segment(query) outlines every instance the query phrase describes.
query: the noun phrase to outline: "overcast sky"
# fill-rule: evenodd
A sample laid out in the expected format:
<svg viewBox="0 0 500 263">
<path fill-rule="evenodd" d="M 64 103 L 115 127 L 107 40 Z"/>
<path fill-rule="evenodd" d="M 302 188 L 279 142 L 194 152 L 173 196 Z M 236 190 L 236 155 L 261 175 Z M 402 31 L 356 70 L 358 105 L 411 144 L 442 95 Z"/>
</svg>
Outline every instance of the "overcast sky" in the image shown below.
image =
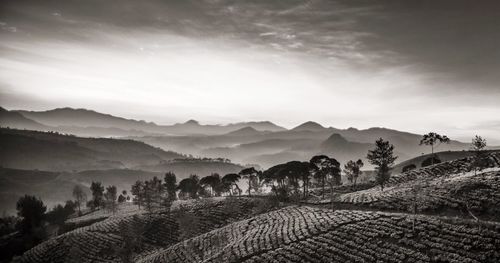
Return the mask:
<svg viewBox="0 0 500 263">
<path fill-rule="evenodd" d="M 164 124 L 196 119 L 203 123 L 225 123 L 266 119 L 289 128 L 309 119 L 336 128 L 381 126 L 414 132 L 438 131 L 465 141 L 477 133 L 496 143 L 500 143 L 500 1 L 422 0 L 367 1 L 243 0 L 161 0 L 1 0 L 0 5 L 0 105 L 9 109 L 44 110 L 59 107 L 87 108 L 124 117 L 142 119 Z"/>
</svg>

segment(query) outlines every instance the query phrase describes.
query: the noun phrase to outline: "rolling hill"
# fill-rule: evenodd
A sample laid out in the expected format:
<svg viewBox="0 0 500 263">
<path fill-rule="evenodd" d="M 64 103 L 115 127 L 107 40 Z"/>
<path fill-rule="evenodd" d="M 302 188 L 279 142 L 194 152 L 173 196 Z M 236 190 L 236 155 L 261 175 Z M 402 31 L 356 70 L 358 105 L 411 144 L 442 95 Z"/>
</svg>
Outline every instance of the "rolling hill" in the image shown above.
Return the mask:
<svg viewBox="0 0 500 263">
<path fill-rule="evenodd" d="M 184 158 L 183 155 L 173 152 L 168 152 L 151 146 L 141 142 L 130 140 L 122 140 L 102 138 L 85 138 L 72 136 L 49 132 L 41 132 L 7 129 L 0 129 L 0 164 L 4 167 L 11 168 L 32 170 L 35 169 L 53 171 L 65 171 L 99 169 L 126 168 L 131 168 L 142 165 L 151 165 L 159 163 L 166 160 L 170 160 L 178 158 Z"/>
</svg>

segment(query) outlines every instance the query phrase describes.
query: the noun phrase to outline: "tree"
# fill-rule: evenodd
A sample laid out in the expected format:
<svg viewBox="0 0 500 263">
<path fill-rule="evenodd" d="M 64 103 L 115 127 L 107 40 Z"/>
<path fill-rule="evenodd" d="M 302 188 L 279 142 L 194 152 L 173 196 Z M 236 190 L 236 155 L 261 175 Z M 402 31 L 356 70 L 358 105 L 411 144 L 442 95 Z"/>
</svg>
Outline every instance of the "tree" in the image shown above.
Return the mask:
<svg viewBox="0 0 500 263">
<path fill-rule="evenodd" d="M 395 147 L 387 141 L 385 141 L 381 138 L 375 142 L 375 149 L 369 151 L 367 155 L 367 159 L 368 159 L 370 163 L 376 166 L 376 180 L 381 187 L 382 192 L 384 185 L 390 177 L 390 171 L 394 163 L 397 158 L 393 153 Z"/>
<path fill-rule="evenodd" d="M 68 200 L 63 207 L 61 204 L 59 204 L 53 208 L 53 209 L 46 213 L 45 217 L 47 222 L 60 226 L 63 226 L 65 222 L 69 217 L 71 215 L 75 212 L 75 208 L 78 204 L 69 200 Z"/>
<path fill-rule="evenodd" d="M 126 201 L 126 197 L 122 194 L 121 193 L 118 197 L 118 203 L 120 204 L 125 202 Z"/>
<path fill-rule="evenodd" d="M 47 209 L 43 202 L 38 198 L 34 196 L 26 195 L 23 197 L 19 198 L 16 205 L 17 213 L 22 219 L 21 224 L 21 231 L 25 233 L 31 232 L 34 229 L 42 226 L 42 223 L 44 218 L 44 214 Z"/>
<path fill-rule="evenodd" d="M 176 186 L 177 179 L 176 181 L 176 176 L 174 173 L 170 172 L 169 172 L 165 174 L 164 180 L 165 184 L 164 184 L 168 199 L 173 201 L 177 199 L 176 190 L 177 184 Z"/>
<path fill-rule="evenodd" d="M 93 198 L 91 203 L 92 205 L 92 210 L 94 209 L 102 206 L 103 202 L 104 188 L 100 182 L 92 182 L 90 187 L 92 194 Z"/>
<path fill-rule="evenodd" d="M 73 189 L 73 197 L 75 198 L 78 209 L 79 215 L 81 215 L 81 204 L 85 203 L 87 198 L 87 196 L 83 189 L 80 185 L 75 185 Z"/>
<path fill-rule="evenodd" d="M 188 178 L 186 178 L 180 181 L 178 187 L 177 187 L 180 191 L 180 195 L 194 199 L 198 197 L 198 192 L 200 188 L 199 181 L 199 179 L 197 175 L 192 175 Z"/>
<path fill-rule="evenodd" d="M 474 170 L 475 175 L 477 175 L 477 170 L 481 171 L 485 168 L 487 168 L 489 164 L 487 155 L 485 150 L 484 150 L 487 145 L 486 139 L 484 139 L 480 136 L 476 135 L 472 140 L 471 149 L 474 153 L 473 159 L 471 163 L 471 165 Z"/>
<path fill-rule="evenodd" d="M 237 184 L 241 178 L 242 177 L 238 174 L 234 173 L 224 175 L 221 180 L 222 184 L 224 190 L 229 192 L 231 196 L 234 194 L 234 190 L 235 188 L 237 192 L 238 190 L 238 195 L 242 194 L 241 193 L 241 190 Z"/>
<path fill-rule="evenodd" d="M 115 213 L 117 209 L 117 205 L 116 201 L 117 197 L 117 190 L 116 186 L 108 186 L 106 189 L 106 194 L 105 192 L 104 196 L 106 200 L 105 203 L 105 207 L 114 214 L 116 214 Z"/>
<path fill-rule="evenodd" d="M 333 195 L 333 186 L 341 184 L 340 164 L 337 160 L 333 158 L 329 158 L 328 156 L 324 155 L 313 156 L 310 162 L 313 168 L 313 177 L 321 182 L 322 190 L 322 194 L 323 198 L 325 190 L 324 189 L 327 179 L 331 189 Z"/>
<path fill-rule="evenodd" d="M 144 202 L 146 210 L 150 213 L 152 212 L 154 207 L 158 207 L 161 205 L 163 189 L 163 185 L 161 180 L 155 176 L 151 180 L 145 181 L 145 182 L 143 190 Z"/>
<path fill-rule="evenodd" d="M 363 161 L 359 158 L 356 162 L 352 160 L 348 161 L 348 162 L 344 167 L 344 172 L 346 175 L 349 182 L 354 185 L 354 189 L 356 186 L 357 180 L 359 176 L 360 176 L 362 172 L 361 169 L 364 165 Z"/>
<path fill-rule="evenodd" d="M 251 168 L 246 168 L 240 171 L 239 174 L 242 178 L 244 178 L 248 180 L 248 195 L 251 196 L 251 192 L 252 188 L 255 188 L 255 181 L 259 182 L 258 181 L 260 173 L 260 172 L 255 169 L 254 167 L 249 167 Z"/>
<path fill-rule="evenodd" d="M 201 178 L 200 182 L 200 186 L 203 187 L 207 187 L 207 185 L 210 189 L 210 195 L 213 196 L 220 196 L 221 191 L 222 189 L 221 180 L 219 174 L 215 173 L 211 174 L 211 175 Z"/>
<path fill-rule="evenodd" d="M 436 148 L 443 143 L 449 143 L 450 139 L 445 135 L 441 135 L 437 133 L 433 132 L 429 132 L 428 134 L 423 135 L 423 136 L 420 142 L 420 145 L 424 144 L 426 145 L 430 145 L 431 147 L 431 156 L 434 156 L 434 148 Z M 432 160 L 432 165 L 434 165 L 434 160 Z"/>
<path fill-rule="evenodd" d="M 139 180 L 132 185 L 131 190 L 131 194 L 134 195 L 133 202 L 138 205 L 139 210 L 143 204 L 144 200 L 144 182 L 143 182 Z"/>
<path fill-rule="evenodd" d="M 288 191 L 288 187 L 287 183 L 298 188 L 298 180 L 302 180 L 303 184 L 303 193 L 304 199 L 307 195 L 309 181 L 313 167 L 309 162 L 292 161 L 286 163 L 277 165 L 270 168 L 263 173 L 264 182 L 268 184 L 272 184 L 274 190 L 278 197 L 287 198 Z M 278 185 L 273 185 L 275 181 Z"/>
</svg>

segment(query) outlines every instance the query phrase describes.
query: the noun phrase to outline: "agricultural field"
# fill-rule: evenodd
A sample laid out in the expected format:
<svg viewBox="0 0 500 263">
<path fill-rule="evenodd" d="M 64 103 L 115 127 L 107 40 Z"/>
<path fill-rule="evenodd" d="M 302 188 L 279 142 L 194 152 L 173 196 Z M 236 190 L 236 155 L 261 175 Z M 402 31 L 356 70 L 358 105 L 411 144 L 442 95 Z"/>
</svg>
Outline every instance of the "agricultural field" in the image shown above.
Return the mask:
<svg viewBox="0 0 500 263">
<path fill-rule="evenodd" d="M 490 167 L 478 172 L 471 171 L 468 158 L 460 159 L 395 175 L 390 178 L 383 191 L 377 186 L 356 191 L 346 186 L 340 187 L 333 196 L 328 193 L 323 199 L 311 199 L 308 203 L 321 204 L 329 204 L 343 208 L 380 210 L 389 211 L 413 211 L 415 202 L 419 205 L 415 208 L 420 212 L 433 214 L 438 213 L 452 214 L 465 213 L 467 217 L 469 213 L 481 215 L 486 219 L 500 219 L 500 211 L 498 207 L 500 200 L 500 154 L 497 152 L 490 155 Z"/>
<path fill-rule="evenodd" d="M 138 261 L 142 263 L 151 262 L 323 262 L 327 261 L 344 262 L 435 262 L 444 259 L 449 262 L 498 262 L 500 258 L 500 225 L 496 223 L 475 224 L 468 221 L 452 221 L 438 217 L 422 216 L 415 217 L 404 214 L 340 210 L 334 211 L 330 209 L 292 206 L 234 223 L 158 251 Z"/>
<path fill-rule="evenodd" d="M 140 247 L 138 251 L 140 255 L 147 254 L 158 249 L 168 247 L 181 241 L 215 229 L 236 221 L 247 218 L 253 215 L 271 210 L 274 206 L 261 199 L 234 198 L 205 200 L 186 202 L 176 206 L 170 211 L 160 211 L 150 214 L 139 213 L 133 214 L 129 213 L 113 216 L 89 226 L 81 227 L 51 239 L 35 247 L 27 252 L 14 262 L 73 262 L 78 258 L 77 262 L 87 262 L 104 261 L 119 262 L 120 256 L 119 248 L 124 244 L 127 233 L 123 233 L 123 229 L 134 232 L 143 237 Z M 87 218 L 88 221 L 96 218 Z"/>
</svg>

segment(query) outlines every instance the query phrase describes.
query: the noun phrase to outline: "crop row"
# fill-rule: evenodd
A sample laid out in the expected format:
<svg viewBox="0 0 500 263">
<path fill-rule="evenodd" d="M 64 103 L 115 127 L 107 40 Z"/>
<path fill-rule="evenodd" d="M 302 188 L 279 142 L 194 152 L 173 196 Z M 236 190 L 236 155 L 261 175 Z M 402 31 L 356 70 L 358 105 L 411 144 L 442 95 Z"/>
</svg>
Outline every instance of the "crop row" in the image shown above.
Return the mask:
<svg viewBox="0 0 500 263">
<path fill-rule="evenodd" d="M 139 262 L 355 262 L 426 262 L 437 261 L 460 262 L 498 262 L 500 258 L 500 229 L 492 225 L 473 226 L 468 223 L 451 223 L 424 216 L 417 216 L 413 228 L 413 217 L 401 214 L 390 214 L 341 210 L 333 211 L 319 208 L 297 207 L 290 207 L 238 222 L 175 245 L 144 258 Z"/>
<path fill-rule="evenodd" d="M 79 228 L 49 240 L 29 250 L 20 258 L 18 262 L 75 262 L 116 261 L 118 258 L 117 248 L 123 243 L 125 238 L 120 229 L 129 228 L 136 222 L 140 222 L 141 227 L 140 231 L 143 241 L 141 253 L 146 254 L 158 249 L 168 247 L 183 240 L 220 227 L 234 221 L 246 218 L 252 215 L 252 210 L 262 201 L 257 199 L 239 198 L 232 198 L 227 200 L 221 199 L 215 202 L 207 201 L 196 201 L 182 206 L 169 213 L 165 212 L 160 213 L 129 215 L 112 217 L 100 222 L 85 227 Z"/>
</svg>

